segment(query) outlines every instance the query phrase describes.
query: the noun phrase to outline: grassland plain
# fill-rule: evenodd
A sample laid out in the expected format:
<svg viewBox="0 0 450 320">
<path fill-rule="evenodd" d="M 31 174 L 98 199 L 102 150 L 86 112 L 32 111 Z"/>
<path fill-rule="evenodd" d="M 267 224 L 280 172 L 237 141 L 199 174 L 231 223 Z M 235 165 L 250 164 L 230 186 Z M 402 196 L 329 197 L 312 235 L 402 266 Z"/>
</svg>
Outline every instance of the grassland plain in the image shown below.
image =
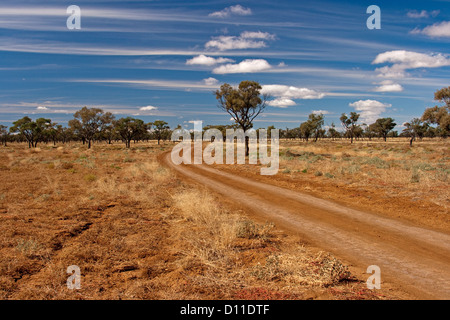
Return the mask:
<svg viewBox="0 0 450 320">
<path fill-rule="evenodd" d="M 385 141 L 375 139 L 355 141 L 352 145 L 347 140 L 308 142 L 302 142 L 298 140 L 282 140 L 280 144 L 280 165 L 279 174 L 272 176 L 261 176 L 259 165 L 214 165 L 217 168 L 268 183 L 299 191 L 363 210 L 367 210 L 393 218 L 398 218 L 410 221 L 420 226 L 429 227 L 449 233 L 450 229 L 450 140 L 425 140 L 415 142 L 413 147 L 409 147 L 408 140 L 401 138 Z"/>
<path fill-rule="evenodd" d="M 29 149 L 25 144 L 11 144 L 0 149 L 0 298 L 5 299 L 388 299 L 406 297 L 389 286 L 373 292 L 365 287 L 365 276 L 351 274 L 346 266 L 330 254 L 308 246 L 297 237 L 286 233 L 269 223 L 258 223 L 250 219 L 244 211 L 201 187 L 184 182 L 157 162 L 158 155 L 171 149 L 172 144 L 138 143 L 127 150 L 120 144 L 97 144 L 90 150 L 78 143 Z M 397 154 L 384 145 L 368 146 L 365 153 L 358 153 L 366 147 L 363 143 L 349 146 L 342 142 L 302 145 L 298 141 L 283 143 L 281 166 L 285 172 L 271 178 L 274 183 L 292 185 L 292 180 L 305 185 L 304 190 L 331 197 L 333 190 L 329 182 L 347 184 L 347 173 L 338 173 L 320 161 L 338 162 L 347 169 L 347 154 L 362 167 L 377 168 L 377 164 L 360 163 L 376 157 L 391 164 L 383 152 Z M 427 155 L 425 160 L 434 170 L 417 168 L 419 182 L 414 182 L 412 169 L 404 186 L 411 205 L 428 205 L 427 218 L 439 221 L 433 223 L 445 229 L 445 214 L 448 210 L 448 197 L 444 199 L 448 170 L 448 147 L 442 142 L 417 145 L 404 161 L 418 161 L 418 155 Z M 354 177 L 355 186 L 342 187 L 335 198 L 355 200 L 355 205 L 365 205 L 363 196 L 379 185 L 366 184 Z M 81 290 L 68 290 L 66 268 L 77 264 L 81 270 Z M 322 158 L 310 163 L 299 159 L 300 152 L 312 152 Z M 243 165 L 223 169 L 244 171 L 251 175 L 256 167 Z M 396 201 L 397 191 L 386 192 L 390 185 L 374 195 L 390 194 L 392 203 Z M 436 180 L 424 175 L 435 173 Z M 399 143 L 393 150 L 404 150 Z M 324 175 L 315 175 L 320 168 Z M 393 170 L 386 167 L 378 170 Z"/>
</svg>

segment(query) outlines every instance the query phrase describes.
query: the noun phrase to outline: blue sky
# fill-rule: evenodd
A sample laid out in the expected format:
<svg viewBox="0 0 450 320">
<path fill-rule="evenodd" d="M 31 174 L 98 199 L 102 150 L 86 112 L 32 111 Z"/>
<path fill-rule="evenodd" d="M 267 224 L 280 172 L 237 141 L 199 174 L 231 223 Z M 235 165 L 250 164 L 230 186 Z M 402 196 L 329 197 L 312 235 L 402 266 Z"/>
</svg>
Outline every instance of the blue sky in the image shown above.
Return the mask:
<svg viewBox="0 0 450 320">
<path fill-rule="evenodd" d="M 12 121 L 27 115 L 33 118 L 46 117 L 66 126 L 74 112 L 84 106 L 97 107 L 115 113 L 116 117 L 133 116 L 150 122 L 159 119 L 165 120 L 173 127 L 179 124 L 192 129 L 192 121 L 202 120 L 204 124 L 231 124 L 230 116 L 219 109 L 213 93 L 222 83 L 238 84 L 242 80 L 257 80 L 272 97 L 267 110 L 255 120 L 255 128 L 274 125 L 278 128 L 297 127 L 311 112 L 324 113 L 327 126 L 333 122 L 339 127 L 340 113 L 356 111 L 362 114 L 361 121 L 369 124 L 379 117 L 394 117 L 400 131 L 404 122 L 421 115 L 426 107 L 435 106 L 434 91 L 450 84 L 450 1 L 189 1 L 51 0 L 47 1 L 3 0 L 0 4 L 0 123 L 10 126 Z M 69 30 L 66 25 L 69 14 L 65 11 L 70 4 L 81 7 L 81 30 Z M 381 8 L 381 29 L 369 30 L 365 23 L 370 16 L 365 10 L 373 3 Z"/>
</svg>

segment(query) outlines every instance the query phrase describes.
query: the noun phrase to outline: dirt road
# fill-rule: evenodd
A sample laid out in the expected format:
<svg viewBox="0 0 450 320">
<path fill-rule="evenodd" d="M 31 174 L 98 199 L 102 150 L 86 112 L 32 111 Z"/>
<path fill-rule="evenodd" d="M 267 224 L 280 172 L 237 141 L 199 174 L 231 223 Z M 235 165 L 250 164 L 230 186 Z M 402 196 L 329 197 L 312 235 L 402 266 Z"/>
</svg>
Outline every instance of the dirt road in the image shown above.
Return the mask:
<svg viewBox="0 0 450 320">
<path fill-rule="evenodd" d="M 425 299 L 450 299 L 450 236 L 444 233 L 422 228 L 403 221 L 386 218 L 374 213 L 358 211 L 335 203 L 298 192 L 259 182 L 214 169 L 206 165 L 173 165 L 169 152 L 161 157 L 161 161 L 187 179 L 197 182 L 252 211 L 259 218 L 273 222 L 280 228 L 298 234 L 315 246 L 331 252 L 353 266 L 363 274 L 369 265 L 378 265 L 381 270 L 382 285 L 388 283 L 416 298 Z"/>
</svg>

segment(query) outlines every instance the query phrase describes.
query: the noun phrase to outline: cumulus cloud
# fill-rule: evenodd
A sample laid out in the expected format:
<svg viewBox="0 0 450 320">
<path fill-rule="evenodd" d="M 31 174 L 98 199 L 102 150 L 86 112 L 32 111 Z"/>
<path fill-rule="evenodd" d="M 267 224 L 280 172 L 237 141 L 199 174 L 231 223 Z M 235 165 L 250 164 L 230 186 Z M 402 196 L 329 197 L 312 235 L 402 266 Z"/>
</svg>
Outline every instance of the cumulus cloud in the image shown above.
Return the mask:
<svg viewBox="0 0 450 320">
<path fill-rule="evenodd" d="M 152 106 L 144 106 L 146 107 L 142 107 L 138 110 L 143 111 L 149 111 L 156 110 L 159 108 Z"/>
<path fill-rule="evenodd" d="M 258 48 L 262 48 L 267 46 L 266 41 L 275 39 L 275 35 L 265 32 L 252 32 L 246 31 L 237 36 L 223 36 L 213 37 L 212 40 L 208 41 L 205 45 L 206 48 L 214 48 L 223 51 L 228 50 L 239 49 Z"/>
<path fill-rule="evenodd" d="M 261 93 L 281 98 L 294 99 L 321 99 L 326 95 L 323 93 L 321 93 L 315 90 L 310 89 L 306 88 L 300 88 L 292 86 L 280 85 L 263 85 L 262 88 Z"/>
<path fill-rule="evenodd" d="M 208 56 L 202 54 L 192 58 L 192 59 L 187 60 L 186 63 L 188 65 L 197 65 L 212 66 L 218 64 L 230 62 L 234 62 L 234 60 L 226 58 L 221 58 L 223 57 L 216 58 Z"/>
<path fill-rule="evenodd" d="M 377 55 L 377 56 L 371 64 L 392 63 L 392 66 L 387 66 L 376 69 L 380 76 L 388 78 L 401 78 L 406 76 L 406 70 L 410 69 L 425 68 L 435 68 L 450 65 L 450 59 L 440 53 L 432 54 L 426 54 L 402 50 L 395 50 L 393 51 L 388 51 Z"/>
<path fill-rule="evenodd" d="M 386 80 L 379 83 L 379 87 L 378 85 L 374 90 L 376 92 L 399 92 L 403 91 L 403 87 L 401 85 L 390 80 Z"/>
<path fill-rule="evenodd" d="M 213 69 L 213 73 L 218 74 L 244 73 L 252 73 L 261 72 L 270 69 L 271 65 L 267 61 L 263 59 L 247 59 L 237 64 L 229 64 L 223 65 Z"/>
<path fill-rule="evenodd" d="M 205 85 L 212 86 L 218 84 L 219 82 L 218 80 L 212 77 L 210 77 L 208 78 L 203 80 L 203 82 Z"/>
<path fill-rule="evenodd" d="M 35 109 L 40 110 L 49 110 L 47 107 L 43 106 L 39 106 Z"/>
<path fill-rule="evenodd" d="M 252 10 L 250 8 L 246 8 L 238 4 L 238 5 L 228 7 L 220 11 L 217 11 L 209 14 L 210 17 L 224 18 L 228 17 L 232 15 L 246 16 L 252 14 Z"/>
<path fill-rule="evenodd" d="M 392 106 L 391 104 L 383 103 L 376 100 L 372 100 L 361 100 L 348 104 L 361 114 L 360 118 L 362 122 L 369 124 L 374 123 L 386 109 Z"/>
<path fill-rule="evenodd" d="M 318 115 L 322 114 L 323 115 L 329 114 L 331 112 L 324 110 L 313 110 L 312 113 Z"/>
<path fill-rule="evenodd" d="M 431 17 L 429 16 L 436 17 L 440 12 L 440 10 L 436 10 L 429 12 L 425 10 L 423 10 L 419 12 L 415 10 L 414 10 L 407 12 L 407 16 L 410 18 L 426 18 Z"/>
<path fill-rule="evenodd" d="M 281 108 L 287 108 L 288 106 L 292 106 L 296 105 L 296 102 L 288 98 L 277 98 L 275 99 L 267 102 L 267 103 L 269 106 Z"/>
<path fill-rule="evenodd" d="M 440 23 L 436 23 L 430 26 L 428 26 L 423 29 L 422 30 L 417 28 L 411 31 L 412 34 L 424 34 L 430 37 L 435 38 L 450 37 L 450 21 L 444 21 Z"/>
</svg>

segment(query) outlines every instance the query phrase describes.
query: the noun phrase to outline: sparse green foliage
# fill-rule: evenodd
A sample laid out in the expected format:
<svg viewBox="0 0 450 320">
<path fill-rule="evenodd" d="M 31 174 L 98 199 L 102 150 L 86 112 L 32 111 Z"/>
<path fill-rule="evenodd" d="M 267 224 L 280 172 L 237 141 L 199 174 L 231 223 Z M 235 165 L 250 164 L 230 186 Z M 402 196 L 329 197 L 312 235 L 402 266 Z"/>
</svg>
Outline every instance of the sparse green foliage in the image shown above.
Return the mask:
<svg viewBox="0 0 450 320">
<path fill-rule="evenodd" d="M 237 88 L 234 88 L 230 85 L 226 83 L 221 86 L 220 89 L 215 92 L 216 99 L 218 100 L 220 108 L 228 113 L 240 127 L 245 132 L 253 127 L 253 121 L 260 113 L 264 111 L 268 97 L 267 95 L 261 95 L 260 91 L 262 88 L 258 82 L 252 81 L 242 81 Z M 248 139 L 245 140 L 246 152 L 247 157 L 249 154 Z"/>
<path fill-rule="evenodd" d="M 424 122 L 437 126 L 435 129 L 437 135 L 444 137 L 447 137 L 450 133 L 450 87 L 446 87 L 448 88 L 443 88 L 435 92 L 435 100 L 445 103 L 445 105 L 440 107 L 436 106 L 431 108 L 427 108 L 424 112 L 421 119 Z"/>
<path fill-rule="evenodd" d="M 88 148 L 91 148 L 91 142 L 96 134 L 100 131 L 104 114 L 103 110 L 98 108 L 90 108 L 84 107 L 73 115 L 75 119 L 69 121 L 69 125 L 73 130 L 77 134 L 82 138 L 83 142 L 88 142 Z"/>
<path fill-rule="evenodd" d="M 351 112 L 349 117 L 344 113 L 341 115 L 340 120 L 348 135 L 349 135 L 351 139 L 351 143 L 353 143 L 353 139 L 355 136 L 355 132 L 356 130 L 359 126 L 356 124 L 360 116 L 361 115 L 355 112 Z"/>
<path fill-rule="evenodd" d="M 47 127 L 51 124 L 51 119 L 39 118 L 35 121 L 31 121 L 33 120 L 27 116 L 23 117 L 23 118 L 13 122 L 13 127 L 10 128 L 10 132 L 18 132 L 25 137 L 29 144 L 29 147 L 36 147 L 38 142 L 42 140 L 45 136 Z"/>
<path fill-rule="evenodd" d="M 122 118 L 115 122 L 115 130 L 125 142 L 126 147 L 130 149 L 131 139 L 137 139 L 146 133 L 148 127 L 142 120 L 129 117 L 125 118 Z"/>
<path fill-rule="evenodd" d="M 7 126 L 1 125 L 0 126 L 0 136 L 5 147 L 6 145 L 7 147 L 7 141 L 9 136 L 9 132 L 7 130 Z"/>
<path fill-rule="evenodd" d="M 165 139 L 165 137 L 168 133 L 169 127 L 167 122 L 160 120 L 158 120 L 152 123 L 152 124 L 154 128 L 153 130 L 153 134 L 154 134 L 158 142 L 158 146 L 160 144 L 160 140 L 163 139 Z"/>
<path fill-rule="evenodd" d="M 376 121 L 373 125 L 373 131 L 377 133 L 386 141 L 388 135 L 396 125 L 396 124 L 392 118 L 381 118 L 376 120 Z"/>
</svg>

